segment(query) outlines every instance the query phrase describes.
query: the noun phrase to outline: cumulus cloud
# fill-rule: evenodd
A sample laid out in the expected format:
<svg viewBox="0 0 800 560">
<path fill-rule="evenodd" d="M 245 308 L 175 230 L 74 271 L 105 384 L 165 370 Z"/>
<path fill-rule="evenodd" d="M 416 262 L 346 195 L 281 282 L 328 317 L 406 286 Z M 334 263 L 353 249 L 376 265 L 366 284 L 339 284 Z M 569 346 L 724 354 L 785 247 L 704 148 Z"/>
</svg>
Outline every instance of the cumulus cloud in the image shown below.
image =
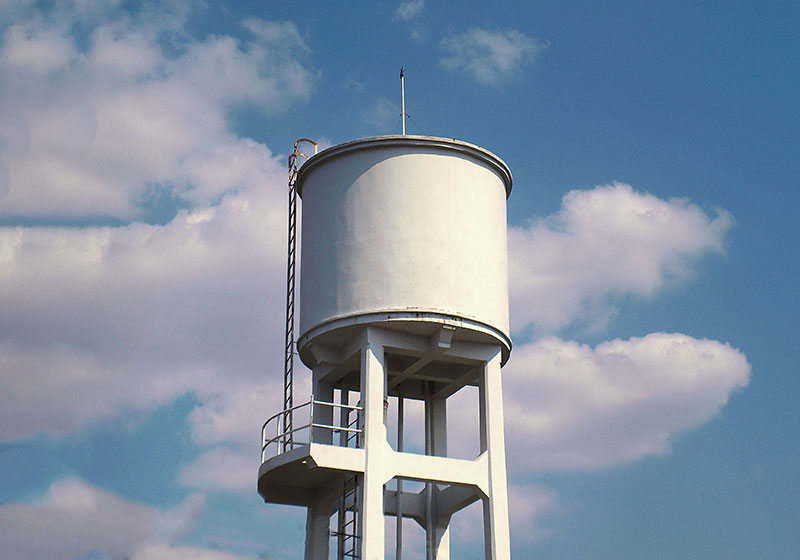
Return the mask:
<svg viewBox="0 0 800 560">
<path fill-rule="evenodd" d="M 512 329 L 522 329 L 533 323 L 541 332 L 554 332 L 576 321 L 600 327 L 615 313 L 613 299 L 625 295 L 652 296 L 669 283 L 687 278 L 698 258 L 710 253 L 722 253 L 724 237 L 733 224 L 733 218 L 725 210 L 717 210 L 713 217 L 686 199 L 664 199 L 636 191 L 630 185 L 616 183 L 587 190 L 571 191 L 564 196 L 561 209 L 549 218 L 535 220 L 528 227 L 510 227 L 509 232 L 509 265 Z"/>
<path fill-rule="evenodd" d="M 423 9 L 425 5 L 425 0 L 408 0 L 400 3 L 395 12 L 395 18 L 402 20 L 408 20 L 413 18 L 419 14 Z"/>
<path fill-rule="evenodd" d="M 510 483 L 508 487 L 510 531 L 514 546 L 540 542 L 554 533 L 547 525 L 547 520 L 563 512 L 567 509 L 562 505 L 556 492 L 545 486 Z M 454 514 L 451 522 L 452 542 L 461 545 L 481 546 L 483 542 L 483 532 L 475 529 L 483 526 L 483 504 L 479 501 Z"/>
<path fill-rule="evenodd" d="M 549 488 L 536 485 L 512 484 L 508 487 L 509 499 L 509 514 L 511 525 L 511 533 L 516 543 L 533 543 L 541 541 L 552 534 L 552 530 L 546 526 L 545 519 L 553 517 L 565 509 L 561 504 L 557 493 Z"/>
<path fill-rule="evenodd" d="M 510 465 L 518 472 L 549 470 L 590 470 L 627 463 L 646 456 L 663 455 L 669 451 L 671 442 L 676 435 L 699 426 L 716 416 L 734 392 L 748 385 L 751 367 L 743 353 L 727 344 L 680 334 L 654 333 L 644 337 L 604 342 L 595 348 L 555 338 L 547 338 L 515 349 L 513 358 L 504 369 L 504 401 Z"/>
<path fill-rule="evenodd" d="M 179 482 L 188 487 L 214 491 L 243 491 L 252 492 L 254 488 L 254 480 L 258 462 L 256 445 L 251 445 L 249 449 L 239 448 L 235 449 L 224 446 L 216 447 L 205 452 L 195 461 L 183 469 L 179 477 Z M 258 440 L 251 438 L 251 444 Z M 255 432 L 248 430 L 251 435 Z"/>
<path fill-rule="evenodd" d="M 260 157 L 258 146 L 229 132 L 227 113 L 245 103 L 271 114 L 309 96 L 315 73 L 304 64 L 309 52 L 294 23 L 247 19 L 241 24 L 251 35 L 245 42 L 222 34 L 194 40 L 183 34 L 174 54 L 159 43 L 160 34 L 175 21 L 167 17 L 152 17 L 147 24 L 134 24 L 128 15 L 97 23 L 89 34 L 86 46 L 81 48 L 71 31 L 71 17 L 55 22 L 41 15 L 19 20 L 6 28 L 0 49 L 0 103 L 4 124 L 0 129 L 0 212 L 6 216 L 108 216 L 126 220 L 142 217 L 141 204 L 156 187 L 190 204 L 206 205 L 250 183 L 261 166 L 246 159 Z"/>
<path fill-rule="evenodd" d="M 534 61 L 538 55 L 547 45 L 516 30 L 500 31 L 494 32 L 479 28 L 471 28 L 465 32 L 444 38 L 440 45 L 445 55 L 439 62 L 445 69 L 464 72 L 481 85 L 496 85 L 507 80 L 520 72 L 524 66 Z"/>
<path fill-rule="evenodd" d="M 224 35 L 196 41 L 184 38 L 177 55 L 168 55 L 157 39 L 159 26 L 132 21 L 126 13 L 104 21 L 101 13 L 84 51 L 79 51 L 65 23 L 43 17 L 28 18 L 8 28 L 1 52 L 9 64 L 0 69 L 13 87 L 3 89 L 12 109 L 1 103 L 0 155 L 11 181 L 4 210 L 24 215 L 19 180 L 26 177 L 33 191 L 24 195 L 43 202 L 34 211 L 44 215 L 113 215 L 123 219 L 135 215 L 147 198 L 165 190 L 190 206 L 163 225 L 135 222 L 119 227 L 0 227 L 0 369 L 5 383 L 0 398 L 0 440 L 24 439 L 37 433 L 64 434 L 129 414 L 146 413 L 190 392 L 198 403 L 188 419 L 194 442 L 209 449 L 183 471 L 180 482 L 196 488 L 219 482 L 221 489 L 250 489 L 258 460 L 259 425 L 280 407 L 285 274 L 286 198 L 286 162 L 257 142 L 230 133 L 226 112 L 239 102 L 260 103 L 266 111 L 280 110 L 294 95 L 307 95 L 312 73 L 300 63 L 309 51 L 293 23 L 247 19 L 241 24 L 253 37 L 246 45 Z M 42 173 L 40 162 L 63 167 L 48 180 L 25 173 Z M 178 16 L 163 19 L 174 32 L 183 24 Z"/>
<path fill-rule="evenodd" d="M 259 431 L 264 421 L 282 408 L 282 372 L 276 367 L 260 379 L 246 379 L 234 385 L 229 383 L 223 390 L 204 395 L 202 400 L 190 414 L 189 421 L 193 440 L 199 445 L 209 448 L 192 463 L 184 467 L 179 476 L 179 482 L 187 487 L 211 491 L 229 491 L 252 492 L 254 473 L 258 463 L 258 443 Z M 295 366 L 295 382 L 294 389 L 299 404 L 311 394 L 310 373 L 299 361 Z M 269 363 L 280 364 L 276 358 Z"/>
<path fill-rule="evenodd" d="M 0 329 L 0 362 L 5 388 L 0 397 L 0 438 L 23 438 L 40 431 L 63 433 L 136 409 L 152 409 L 190 391 L 205 399 L 224 391 L 245 394 L 253 387 L 280 389 L 280 372 L 265 376 L 264 366 L 273 355 L 276 366 L 280 364 L 285 264 L 285 211 L 265 192 L 227 198 L 217 207 L 183 212 L 165 226 L 138 224 L 117 228 L 0 228 L 0 306 L 5 310 Z M 252 438 L 259 428 L 254 420 Z"/>
<path fill-rule="evenodd" d="M 188 207 L 163 225 L 134 222 L 122 227 L 0 227 L 0 364 L 5 386 L 0 398 L 0 439 L 20 439 L 41 432 L 63 434 L 131 412 L 146 412 L 189 392 L 197 396 L 199 408 L 217 406 L 227 393 L 263 395 L 266 409 L 254 416 L 247 431 L 256 442 L 259 420 L 271 413 L 270 391 L 280 392 L 280 372 L 264 376 L 264 363 L 280 363 L 285 267 L 285 163 L 262 144 L 235 135 L 229 130 L 228 112 L 239 103 L 252 103 L 270 113 L 309 93 L 314 74 L 302 63 L 310 51 L 293 23 L 248 19 L 241 23 L 252 38 L 244 42 L 222 35 L 192 40 L 183 29 L 186 5 L 179 2 L 147 17 L 119 11 L 114 3 L 73 6 L 68 1 L 44 12 L 20 4 L 17 21 L 5 28 L 0 54 L 0 113 L 0 209 L 7 216 L 114 216 L 126 221 L 140 214 L 149 197 L 161 195 L 182 199 Z M 78 15 L 87 34 L 81 48 L 69 29 Z M 167 51 L 164 32 L 172 33 L 174 49 Z"/>
<path fill-rule="evenodd" d="M 225 552 L 205 549 L 189 546 L 171 546 L 160 543 L 151 543 L 139 548 L 132 556 L 130 560 L 244 560 L 253 559 L 253 557 L 237 555 Z"/>
<path fill-rule="evenodd" d="M 182 558 L 207 558 L 211 560 L 233 560 L 238 557 L 192 547 L 176 547 L 172 543 L 194 525 L 197 518 L 203 511 L 205 501 L 202 495 L 192 494 L 173 509 L 162 510 L 126 500 L 74 478 L 67 478 L 54 483 L 43 498 L 29 504 L 15 503 L 0 505 L 0 547 L 3 551 L 3 558 L 10 560 L 26 560 L 32 558 L 78 558 L 97 555 L 104 558 L 130 558 L 174 560 Z"/>
<path fill-rule="evenodd" d="M 241 23 L 251 37 L 244 42 L 222 35 L 193 40 L 181 31 L 181 10 L 143 25 L 123 14 L 105 20 L 97 6 L 86 20 L 96 22 L 84 42 L 75 41 L 67 19 L 28 17 L 6 28 L 0 52 L 0 208 L 4 218 L 114 216 L 127 225 L 116 227 L 0 227 L 0 374 L 0 439 L 22 439 L 40 432 L 61 435 L 133 412 L 147 412 L 190 392 L 198 403 L 188 418 L 194 443 L 205 449 L 194 463 L 182 467 L 179 483 L 195 488 L 251 492 L 258 461 L 259 424 L 280 407 L 285 268 L 285 162 L 260 144 L 231 132 L 227 113 L 245 103 L 273 112 L 308 94 L 315 78 L 305 61 L 310 52 L 295 24 L 250 19 Z M 740 352 L 721 343 L 657 333 L 641 339 L 608 342 L 594 349 L 552 338 L 517 347 L 506 371 L 508 437 L 535 450 L 510 462 L 523 468 L 596 469 L 667 451 L 671 437 L 711 419 L 735 389 L 746 385 L 750 367 Z M 651 295 L 672 280 L 687 277 L 696 258 L 719 250 L 732 221 L 724 211 L 712 218 L 685 200 L 660 200 L 620 184 L 568 194 L 558 215 L 510 231 L 512 294 L 515 329 L 531 325 L 554 331 L 576 320 L 596 321 L 612 312 L 611 298 L 624 294 Z M 69 557 L 101 553 L 144 560 L 184 558 L 233 559 L 231 555 L 172 544 L 192 526 L 203 505 L 198 496 L 167 512 L 127 501 L 77 481 L 61 481 L 39 503 L 2 505 L 0 548 L 12 558 Z M 518 32 L 496 33 L 472 30 L 444 40 L 445 67 L 465 71 L 481 83 L 493 83 L 515 74 L 544 47 Z M 540 520 L 559 508 L 556 494 L 537 487 L 515 487 L 511 506 L 517 534 L 544 535 Z M 187 206 L 162 225 L 137 222 L 148 199 L 163 192 Z M 380 97 L 366 117 L 383 129 L 398 121 L 399 108 Z M 166 26 L 174 34 L 169 52 L 157 38 Z M 64 534 L 57 546 L 39 535 Z M 297 394 L 310 394 L 301 381 Z"/>
</svg>

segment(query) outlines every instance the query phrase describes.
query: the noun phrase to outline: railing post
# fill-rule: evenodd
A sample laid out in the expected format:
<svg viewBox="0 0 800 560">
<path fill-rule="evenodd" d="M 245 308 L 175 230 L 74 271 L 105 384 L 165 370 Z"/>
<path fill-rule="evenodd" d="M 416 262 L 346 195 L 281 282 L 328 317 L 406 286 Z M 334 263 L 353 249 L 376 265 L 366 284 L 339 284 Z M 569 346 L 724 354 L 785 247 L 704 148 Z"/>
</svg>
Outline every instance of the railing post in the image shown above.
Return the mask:
<svg viewBox="0 0 800 560">
<path fill-rule="evenodd" d="M 349 428 L 349 389 L 346 384 L 342 383 L 340 389 L 339 424 L 340 429 L 339 445 L 347 448 L 350 432 L 346 430 Z"/>
<path fill-rule="evenodd" d="M 314 409 L 315 403 L 314 396 L 312 393 L 310 402 L 309 421 L 309 444 L 313 443 L 314 439 L 313 440 L 314 422 Z"/>
</svg>

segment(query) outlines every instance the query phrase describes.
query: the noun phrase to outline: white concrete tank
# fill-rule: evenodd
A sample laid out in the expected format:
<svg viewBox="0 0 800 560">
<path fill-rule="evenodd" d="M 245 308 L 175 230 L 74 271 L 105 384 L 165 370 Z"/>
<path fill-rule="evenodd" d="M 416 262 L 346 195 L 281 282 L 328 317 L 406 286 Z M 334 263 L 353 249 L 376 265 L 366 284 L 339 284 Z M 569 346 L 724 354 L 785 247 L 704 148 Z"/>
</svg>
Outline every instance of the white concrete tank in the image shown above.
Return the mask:
<svg viewBox="0 0 800 560">
<path fill-rule="evenodd" d="M 366 138 L 334 146 L 310 158 L 300 170 L 296 185 L 302 201 L 299 349 L 302 360 L 309 365 L 308 347 L 311 343 L 338 340 L 362 325 L 371 324 L 417 333 L 433 332 L 443 324 L 455 327 L 453 340 L 498 342 L 503 346 L 504 362 L 510 352 L 506 224 L 506 200 L 512 185 L 511 171 L 501 159 L 483 148 L 452 139 L 406 135 Z"/>
</svg>

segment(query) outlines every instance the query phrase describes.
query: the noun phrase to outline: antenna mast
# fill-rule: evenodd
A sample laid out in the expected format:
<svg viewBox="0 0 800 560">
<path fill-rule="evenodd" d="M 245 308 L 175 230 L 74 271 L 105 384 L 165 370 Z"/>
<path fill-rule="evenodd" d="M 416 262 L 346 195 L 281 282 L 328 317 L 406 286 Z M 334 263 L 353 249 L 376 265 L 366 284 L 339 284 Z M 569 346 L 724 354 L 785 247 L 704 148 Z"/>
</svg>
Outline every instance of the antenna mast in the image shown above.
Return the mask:
<svg viewBox="0 0 800 560">
<path fill-rule="evenodd" d="M 401 93 L 401 108 L 402 130 L 402 134 L 405 135 L 406 133 L 406 124 L 405 120 L 406 118 L 405 106 L 404 85 L 404 69 L 402 66 L 400 69 Z"/>
</svg>

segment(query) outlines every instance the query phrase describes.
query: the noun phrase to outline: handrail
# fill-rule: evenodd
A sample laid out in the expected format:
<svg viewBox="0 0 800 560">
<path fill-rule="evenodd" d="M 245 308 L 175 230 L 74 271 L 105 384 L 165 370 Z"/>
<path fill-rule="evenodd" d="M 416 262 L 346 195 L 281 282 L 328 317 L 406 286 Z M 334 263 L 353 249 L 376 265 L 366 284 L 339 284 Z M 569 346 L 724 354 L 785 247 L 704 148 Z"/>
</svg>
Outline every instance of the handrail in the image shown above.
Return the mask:
<svg viewBox="0 0 800 560">
<path fill-rule="evenodd" d="M 280 411 L 271 416 L 262 426 L 262 433 L 266 427 L 266 425 L 275 419 L 279 417 L 287 412 L 296 410 L 303 407 L 310 405 L 311 401 L 307 401 L 307 402 L 294 406 L 289 409 Z"/>
<path fill-rule="evenodd" d="M 360 426 L 360 414 L 363 409 L 361 406 L 315 400 L 313 394 L 308 401 L 278 412 L 272 415 L 262 426 L 262 464 L 268 458 L 290 450 L 295 447 L 312 443 L 331 443 L 319 441 L 326 438 L 315 437 L 315 429 L 326 431 L 331 434 L 338 433 L 345 433 L 357 435 L 364 431 Z M 355 421 L 347 420 L 347 425 L 328 424 L 315 421 L 315 406 L 343 410 L 350 412 L 355 411 L 357 416 Z M 284 418 L 287 413 L 293 412 L 304 407 L 309 407 L 309 417 L 308 422 L 300 426 L 292 426 L 290 430 L 281 430 L 281 424 L 280 419 Z M 295 439 L 296 434 L 308 429 L 308 435 L 305 442 L 301 438 Z M 271 423 L 275 426 L 275 434 L 268 438 Z M 270 448 L 273 444 L 277 452 L 269 453 Z M 287 441 L 291 443 L 281 448 L 280 444 Z M 340 415 L 333 414 L 334 419 Z M 346 441 L 351 441 L 351 435 Z"/>
</svg>

